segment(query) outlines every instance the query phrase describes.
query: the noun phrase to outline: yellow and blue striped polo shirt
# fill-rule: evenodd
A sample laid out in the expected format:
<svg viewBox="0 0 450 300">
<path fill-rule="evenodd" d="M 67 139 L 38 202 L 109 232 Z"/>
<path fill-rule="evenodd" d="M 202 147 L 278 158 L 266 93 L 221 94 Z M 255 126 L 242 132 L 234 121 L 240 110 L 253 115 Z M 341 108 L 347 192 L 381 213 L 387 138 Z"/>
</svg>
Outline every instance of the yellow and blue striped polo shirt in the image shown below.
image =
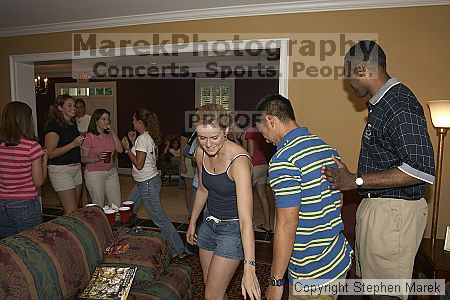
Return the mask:
<svg viewBox="0 0 450 300">
<path fill-rule="evenodd" d="M 339 278 L 343 277 L 351 266 L 351 260 L 352 250 L 342 231 L 344 227 L 341 217 L 341 209 L 342 199 L 340 191 L 329 189 L 330 183 L 321 177 L 321 169 L 322 165 L 337 167 L 332 159 L 332 155 L 339 157 L 337 151 L 316 136 L 311 134 L 307 128 L 302 127 L 294 129 L 284 136 L 269 164 L 269 180 L 275 196 L 277 208 L 285 208 L 299 206 L 298 225 L 292 254 L 289 265 L 289 277 L 292 285 L 295 280 L 309 284 L 311 280 L 325 284 Z"/>
</svg>

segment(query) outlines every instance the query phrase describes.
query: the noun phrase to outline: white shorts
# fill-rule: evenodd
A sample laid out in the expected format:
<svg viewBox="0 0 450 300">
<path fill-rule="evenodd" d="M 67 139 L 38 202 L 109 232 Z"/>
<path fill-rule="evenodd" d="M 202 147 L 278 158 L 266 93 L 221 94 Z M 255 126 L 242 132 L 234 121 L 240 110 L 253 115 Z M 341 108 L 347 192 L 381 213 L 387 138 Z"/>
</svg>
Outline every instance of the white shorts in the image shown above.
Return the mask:
<svg viewBox="0 0 450 300">
<path fill-rule="evenodd" d="M 55 192 L 59 192 L 69 190 L 74 188 L 78 185 L 81 185 L 83 181 L 82 180 L 81 164 L 72 164 L 68 165 L 48 165 L 48 175 L 52 184 L 53 188 Z"/>
</svg>

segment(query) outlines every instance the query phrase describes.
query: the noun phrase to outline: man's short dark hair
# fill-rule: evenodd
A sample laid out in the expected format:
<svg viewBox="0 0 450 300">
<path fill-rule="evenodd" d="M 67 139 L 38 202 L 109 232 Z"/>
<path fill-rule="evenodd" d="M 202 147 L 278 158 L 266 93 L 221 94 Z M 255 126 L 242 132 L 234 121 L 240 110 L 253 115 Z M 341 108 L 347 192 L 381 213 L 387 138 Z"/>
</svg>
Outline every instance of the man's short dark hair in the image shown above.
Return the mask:
<svg viewBox="0 0 450 300">
<path fill-rule="evenodd" d="M 86 105 L 84 100 L 80 98 L 79 98 L 75 100 L 75 104 L 81 103 L 85 109 L 86 107 Z"/>
<path fill-rule="evenodd" d="M 358 63 L 364 63 L 368 65 L 375 66 L 381 66 L 386 71 L 386 55 L 383 49 L 375 41 L 363 40 L 356 44 L 351 47 L 347 53 L 344 58 L 345 62 L 352 61 Z"/>
<path fill-rule="evenodd" d="M 272 94 L 263 97 L 259 102 L 255 110 L 263 113 L 263 114 L 275 116 L 281 121 L 285 123 L 289 121 L 295 121 L 295 115 L 290 101 L 286 98 L 279 94 Z"/>
</svg>

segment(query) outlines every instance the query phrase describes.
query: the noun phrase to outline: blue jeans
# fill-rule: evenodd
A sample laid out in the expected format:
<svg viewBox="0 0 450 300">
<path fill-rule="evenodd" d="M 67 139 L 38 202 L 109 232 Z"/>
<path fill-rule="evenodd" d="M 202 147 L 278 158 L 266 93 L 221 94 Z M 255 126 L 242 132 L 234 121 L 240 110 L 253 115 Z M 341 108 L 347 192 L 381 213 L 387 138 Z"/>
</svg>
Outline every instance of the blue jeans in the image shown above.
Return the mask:
<svg viewBox="0 0 450 300">
<path fill-rule="evenodd" d="M 159 175 L 158 175 L 148 180 L 143 182 L 137 182 L 137 186 L 144 205 L 151 215 L 153 223 L 158 226 L 162 233 L 168 241 L 171 246 L 173 255 L 179 255 L 184 252 L 184 246 L 182 241 L 177 231 L 161 207 L 160 196 L 161 187 L 162 183 Z"/>
<path fill-rule="evenodd" d="M 143 201 L 140 195 L 140 193 L 137 184 L 135 184 L 133 188 L 129 194 L 127 198 L 127 201 L 134 201 L 133 212 L 134 213 L 136 214 L 141 205 L 142 205 Z"/>
<path fill-rule="evenodd" d="M 32 200 L 0 200 L 0 238 L 4 238 L 32 228 L 42 223 L 42 216 L 40 204 L 39 200 L 37 198 Z"/>
</svg>

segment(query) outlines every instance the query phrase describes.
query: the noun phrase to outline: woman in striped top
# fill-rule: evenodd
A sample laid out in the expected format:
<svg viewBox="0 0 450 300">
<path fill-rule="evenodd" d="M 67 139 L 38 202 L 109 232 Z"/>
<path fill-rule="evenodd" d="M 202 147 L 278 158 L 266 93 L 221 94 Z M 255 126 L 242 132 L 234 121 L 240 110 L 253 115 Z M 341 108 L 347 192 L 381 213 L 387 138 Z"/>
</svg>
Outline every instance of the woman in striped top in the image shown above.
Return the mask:
<svg viewBox="0 0 450 300">
<path fill-rule="evenodd" d="M 37 193 L 37 188 L 43 184 L 47 175 L 47 154 L 37 142 L 33 127 L 32 114 L 31 108 L 25 103 L 16 101 L 8 103 L 4 109 L 0 121 L 0 239 L 34 227 L 42 222 L 42 217 L 39 199 Z"/>
</svg>

